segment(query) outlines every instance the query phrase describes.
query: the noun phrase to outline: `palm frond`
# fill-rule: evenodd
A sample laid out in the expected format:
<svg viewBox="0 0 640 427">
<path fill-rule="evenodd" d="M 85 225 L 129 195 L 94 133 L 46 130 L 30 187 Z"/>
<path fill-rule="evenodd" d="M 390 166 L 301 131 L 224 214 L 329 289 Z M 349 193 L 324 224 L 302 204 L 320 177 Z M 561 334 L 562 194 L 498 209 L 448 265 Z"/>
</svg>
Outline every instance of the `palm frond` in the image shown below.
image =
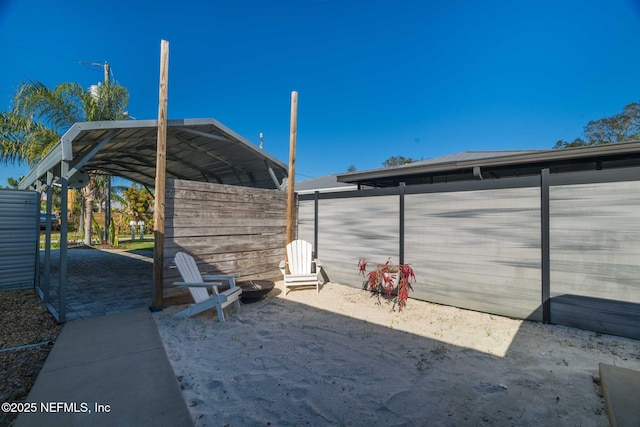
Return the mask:
<svg viewBox="0 0 640 427">
<path fill-rule="evenodd" d="M 0 112 L 0 162 L 5 164 L 12 163 L 33 164 L 40 160 L 60 139 L 60 135 L 54 130 L 34 121 L 30 118 L 19 114 L 14 111 L 8 112 Z"/>
</svg>

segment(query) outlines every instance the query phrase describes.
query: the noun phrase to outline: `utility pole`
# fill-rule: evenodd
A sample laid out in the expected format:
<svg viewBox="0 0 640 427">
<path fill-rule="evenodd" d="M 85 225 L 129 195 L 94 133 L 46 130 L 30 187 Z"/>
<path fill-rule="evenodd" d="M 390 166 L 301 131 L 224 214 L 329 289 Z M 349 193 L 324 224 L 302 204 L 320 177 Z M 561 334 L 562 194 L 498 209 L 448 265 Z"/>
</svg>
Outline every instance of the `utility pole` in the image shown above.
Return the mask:
<svg viewBox="0 0 640 427">
<path fill-rule="evenodd" d="M 161 44 L 160 71 L 159 100 L 158 125 L 156 155 L 155 187 L 154 210 L 154 269 L 153 274 L 154 284 L 153 299 L 151 309 L 156 312 L 162 308 L 163 302 L 164 258 L 165 209 L 166 150 L 167 134 L 167 115 L 169 48 L 169 42 L 162 39 Z"/>
<path fill-rule="evenodd" d="M 290 243 L 293 239 L 294 230 L 294 223 L 295 199 L 294 190 L 295 174 L 296 152 L 297 126 L 298 93 L 297 91 L 296 91 L 292 91 L 291 96 L 291 108 L 290 131 L 290 145 L 289 158 L 288 181 L 287 213 L 286 230 L 286 244 Z"/>
<path fill-rule="evenodd" d="M 110 81 L 110 64 L 106 61 L 102 64 L 94 62 L 88 62 L 80 61 L 80 64 L 88 65 L 92 66 L 101 67 L 103 68 L 104 76 L 104 83 L 109 85 Z"/>
</svg>

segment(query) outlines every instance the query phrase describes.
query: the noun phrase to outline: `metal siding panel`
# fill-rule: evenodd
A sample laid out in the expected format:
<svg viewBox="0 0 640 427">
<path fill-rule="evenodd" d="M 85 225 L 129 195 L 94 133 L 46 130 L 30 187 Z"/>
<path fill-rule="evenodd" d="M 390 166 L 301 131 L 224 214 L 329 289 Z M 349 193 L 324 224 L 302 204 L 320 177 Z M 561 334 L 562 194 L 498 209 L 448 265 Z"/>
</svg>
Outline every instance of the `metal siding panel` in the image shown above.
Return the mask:
<svg viewBox="0 0 640 427">
<path fill-rule="evenodd" d="M 18 289 L 34 287 L 35 281 L 35 271 L 38 239 L 39 213 L 37 192 L 27 191 L 0 189 L 0 290 Z"/>
<path fill-rule="evenodd" d="M 640 284 L 637 279 L 640 268 L 640 181 L 631 181 L 559 186 L 550 188 L 551 268 L 551 322 L 640 339 Z"/>
<path fill-rule="evenodd" d="M 521 188 L 464 192 L 406 195 L 406 262 L 412 265 L 417 277 L 411 297 L 453 306 L 524 319 L 541 320 L 540 219 L 540 190 L 536 188 Z"/>
</svg>

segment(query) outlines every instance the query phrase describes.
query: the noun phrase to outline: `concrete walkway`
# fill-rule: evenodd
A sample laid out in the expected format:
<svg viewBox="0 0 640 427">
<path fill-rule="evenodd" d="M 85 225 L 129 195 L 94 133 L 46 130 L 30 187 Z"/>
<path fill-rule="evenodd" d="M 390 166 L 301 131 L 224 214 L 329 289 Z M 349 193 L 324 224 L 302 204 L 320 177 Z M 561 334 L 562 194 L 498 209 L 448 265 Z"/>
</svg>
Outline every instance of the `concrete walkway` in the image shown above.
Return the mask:
<svg viewBox="0 0 640 427">
<path fill-rule="evenodd" d="M 188 409 L 163 346 L 155 322 L 147 308 L 122 313 L 96 317 L 67 323 L 54 346 L 26 401 L 37 405 L 35 413 L 21 413 L 14 426 L 138 426 L 142 425 L 176 427 L 194 425 Z"/>
<path fill-rule="evenodd" d="M 623 368 L 602 363 L 599 363 L 599 370 L 602 389 L 606 407 L 611 427 L 636 427 L 640 426 L 640 408 L 639 404 L 640 394 L 640 371 Z"/>
</svg>

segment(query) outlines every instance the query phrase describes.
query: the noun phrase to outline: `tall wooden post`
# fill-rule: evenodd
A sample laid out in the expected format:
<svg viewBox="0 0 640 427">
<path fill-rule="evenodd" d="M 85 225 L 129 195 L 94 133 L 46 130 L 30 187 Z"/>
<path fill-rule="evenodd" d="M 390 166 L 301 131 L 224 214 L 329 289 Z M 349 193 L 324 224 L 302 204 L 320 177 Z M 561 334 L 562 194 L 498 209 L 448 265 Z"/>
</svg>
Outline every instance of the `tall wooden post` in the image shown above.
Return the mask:
<svg viewBox="0 0 640 427">
<path fill-rule="evenodd" d="M 157 310 L 161 309 L 163 304 L 164 240 L 165 210 L 165 193 L 166 159 L 167 119 L 168 77 L 169 42 L 162 39 L 161 46 L 159 101 L 156 165 L 154 210 L 154 290 L 153 295 L 152 310 Z"/>
<path fill-rule="evenodd" d="M 286 245 L 293 240 L 294 212 L 295 207 L 294 192 L 296 149 L 297 127 L 297 115 L 298 93 L 294 90 L 291 95 L 291 109 L 290 132 L 290 149 L 289 158 L 288 181 L 288 194 L 287 213 L 286 236 Z"/>
</svg>

